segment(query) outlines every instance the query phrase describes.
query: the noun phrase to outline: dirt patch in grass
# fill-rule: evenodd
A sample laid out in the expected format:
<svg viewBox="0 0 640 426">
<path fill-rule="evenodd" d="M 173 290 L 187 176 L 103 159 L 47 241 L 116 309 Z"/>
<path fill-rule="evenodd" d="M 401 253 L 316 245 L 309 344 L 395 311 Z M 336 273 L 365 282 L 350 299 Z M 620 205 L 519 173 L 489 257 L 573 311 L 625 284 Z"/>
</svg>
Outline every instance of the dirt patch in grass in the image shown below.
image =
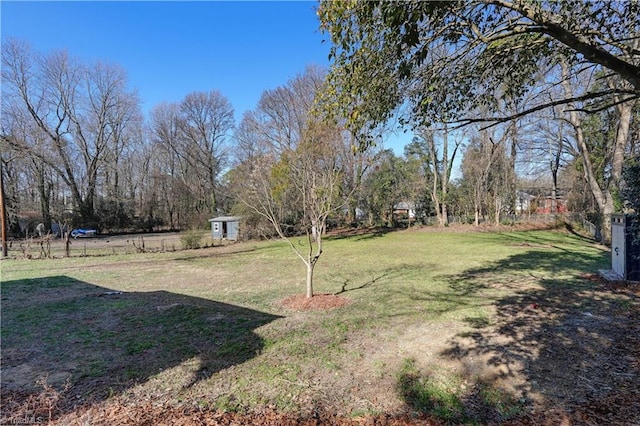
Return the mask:
<svg viewBox="0 0 640 426">
<path fill-rule="evenodd" d="M 331 309 L 348 305 L 350 303 L 349 299 L 337 295 L 329 294 L 317 294 L 310 298 L 308 298 L 303 294 L 296 295 L 285 298 L 281 303 L 284 307 L 298 311 L 317 310 L 322 310 Z"/>
<path fill-rule="evenodd" d="M 484 377 L 522 400 L 529 412 L 518 417 L 516 424 L 599 424 L 636 425 L 640 415 L 640 408 L 636 402 L 640 397 L 640 284 L 627 282 L 608 282 L 592 274 L 585 274 L 579 278 L 598 283 L 597 287 L 548 279 L 541 288 L 527 288 L 501 299 L 496 306 L 495 325 L 478 324 L 475 331 L 459 334 L 444 353 L 452 360 L 458 359 L 463 364 L 474 358 L 481 359 L 487 373 L 495 374 Z"/>
</svg>

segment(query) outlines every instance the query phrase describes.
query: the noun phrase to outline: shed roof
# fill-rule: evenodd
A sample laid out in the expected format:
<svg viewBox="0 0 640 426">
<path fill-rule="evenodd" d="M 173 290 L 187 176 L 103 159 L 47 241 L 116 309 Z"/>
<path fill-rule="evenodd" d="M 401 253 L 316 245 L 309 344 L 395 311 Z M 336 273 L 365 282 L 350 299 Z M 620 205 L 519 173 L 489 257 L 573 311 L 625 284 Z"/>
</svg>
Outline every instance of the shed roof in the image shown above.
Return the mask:
<svg viewBox="0 0 640 426">
<path fill-rule="evenodd" d="M 222 216 L 214 218 L 207 220 L 210 222 L 232 222 L 239 221 L 241 218 L 237 216 Z"/>
</svg>

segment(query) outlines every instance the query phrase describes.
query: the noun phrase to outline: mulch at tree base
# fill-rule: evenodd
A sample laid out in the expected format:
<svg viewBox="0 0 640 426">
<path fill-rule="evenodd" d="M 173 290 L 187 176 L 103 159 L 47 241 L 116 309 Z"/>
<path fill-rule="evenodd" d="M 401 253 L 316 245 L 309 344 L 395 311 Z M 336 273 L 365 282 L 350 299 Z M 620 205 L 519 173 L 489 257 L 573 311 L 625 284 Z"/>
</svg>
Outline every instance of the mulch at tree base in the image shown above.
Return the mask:
<svg viewBox="0 0 640 426">
<path fill-rule="evenodd" d="M 332 294 L 315 294 L 312 298 L 308 298 L 303 294 L 288 297 L 281 302 L 282 305 L 287 308 L 300 311 L 313 310 L 319 310 L 330 309 L 347 305 L 352 302 L 350 300 L 340 296 Z"/>
</svg>

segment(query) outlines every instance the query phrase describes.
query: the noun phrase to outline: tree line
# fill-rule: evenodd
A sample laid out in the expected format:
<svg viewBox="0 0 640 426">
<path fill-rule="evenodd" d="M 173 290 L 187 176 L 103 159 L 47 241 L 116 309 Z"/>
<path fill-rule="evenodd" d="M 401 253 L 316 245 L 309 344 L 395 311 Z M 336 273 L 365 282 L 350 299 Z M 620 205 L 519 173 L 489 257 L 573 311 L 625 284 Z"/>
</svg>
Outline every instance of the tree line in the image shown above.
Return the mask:
<svg viewBox="0 0 640 426">
<path fill-rule="evenodd" d="M 585 191 L 589 192 L 585 205 L 595 204 L 594 218 L 608 235 L 610 213 L 624 208 L 620 189 L 637 183 L 624 182 L 622 175 L 625 160 L 638 156 L 638 99 L 640 95 L 640 6 L 638 2 L 569 0 L 560 2 L 513 0 L 475 0 L 471 1 L 411 1 L 400 4 L 385 1 L 321 2 L 319 13 L 322 27 L 331 37 L 333 63 L 328 80 L 332 88 L 327 94 L 328 102 L 357 134 L 363 149 L 371 145 L 370 131 L 399 113 L 403 123 L 420 132 L 444 131 L 479 124 L 479 129 L 470 131 L 476 157 L 486 162 L 499 155 L 506 155 L 509 172 L 513 175 L 519 162 L 546 163 L 552 179 L 552 192 L 557 194 L 559 174 L 570 162 L 582 177 Z M 492 167 L 476 167 L 474 174 L 482 178 L 474 190 L 476 200 L 486 199 L 487 173 Z M 506 198 L 500 196 L 493 205 L 496 215 Z M 513 187 L 507 191 L 507 197 L 513 197 Z"/>
<path fill-rule="evenodd" d="M 115 64 L 84 61 L 65 52 L 34 52 L 27 42 L 9 38 L 2 47 L 2 177 L 9 228 L 15 236 L 24 233 L 28 217 L 37 223 L 95 227 L 104 232 L 127 230 L 187 229 L 206 226 L 208 218 L 223 214 L 243 215 L 245 234 L 250 237 L 308 235 L 311 249 L 297 254 L 311 267 L 322 251 L 321 236 L 331 224 L 395 225 L 394 209 L 402 202 L 413 206 L 417 220 L 434 217 L 445 226 L 451 215 L 464 216 L 471 224 L 489 220 L 499 224 L 505 215 L 518 212 L 517 190 L 536 189 L 553 198 L 566 193 L 571 210 L 585 214 L 605 230 L 609 214 L 624 209 L 623 188 L 638 184 L 624 181 L 623 168 L 640 154 L 638 108 L 638 7 L 636 2 L 556 2 L 532 4 L 518 1 L 430 2 L 325 2 L 319 3 L 320 24 L 333 44 L 331 69 L 311 67 L 278 87 L 264 91 L 255 109 L 235 121 L 233 106 L 220 90 L 188 92 L 180 102 L 155 105 L 145 118 L 137 92 L 131 89 L 125 70 Z M 383 141 L 399 128 L 415 135 L 401 156 L 383 147 Z"/>
</svg>

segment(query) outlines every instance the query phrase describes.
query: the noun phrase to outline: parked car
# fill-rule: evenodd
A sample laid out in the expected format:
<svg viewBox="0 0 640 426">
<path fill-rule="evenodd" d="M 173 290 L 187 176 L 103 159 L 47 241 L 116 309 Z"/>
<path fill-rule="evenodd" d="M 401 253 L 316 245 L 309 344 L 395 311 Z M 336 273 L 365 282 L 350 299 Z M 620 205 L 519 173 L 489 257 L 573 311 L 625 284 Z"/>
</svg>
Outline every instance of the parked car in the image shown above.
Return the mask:
<svg viewBox="0 0 640 426">
<path fill-rule="evenodd" d="M 71 233 L 71 237 L 75 238 L 84 237 L 93 237 L 96 235 L 97 231 L 94 229 L 74 229 Z"/>
</svg>

